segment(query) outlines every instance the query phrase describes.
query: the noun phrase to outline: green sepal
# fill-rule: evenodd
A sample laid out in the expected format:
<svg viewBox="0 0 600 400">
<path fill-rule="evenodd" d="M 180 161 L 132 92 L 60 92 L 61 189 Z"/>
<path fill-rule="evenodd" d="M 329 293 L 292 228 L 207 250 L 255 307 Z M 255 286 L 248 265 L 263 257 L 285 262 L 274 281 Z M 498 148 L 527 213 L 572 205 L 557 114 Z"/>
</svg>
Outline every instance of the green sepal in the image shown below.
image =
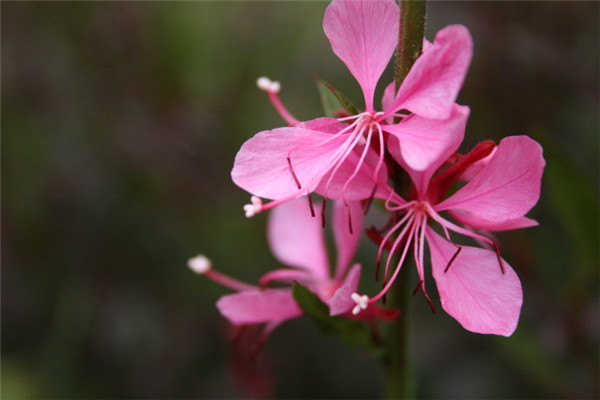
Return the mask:
<svg viewBox="0 0 600 400">
<path fill-rule="evenodd" d="M 330 89 L 328 89 L 323 81 L 317 78 L 317 87 L 319 94 L 323 110 L 325 116 L 330 117 L 335 117 L 334 113 L 339 107 L 339 103 L 337 99 Z"/>
<path fill-rule="evenodd" d="M 342 108 L 351 115 L 355 115 L 359 114 L 357 107 L 346 97 L 339 91 L 326 82 L 319 81 L 319 91 L 321 95 L 321 100 L 323 104 L 325 110 L 328 115 L 327 108 L 328 107 L 331 107 L 330 111 L 332 115 L 336 108 L 334 102 L 332 104 L 333 98 L 329 99 L 332 95 Z M 326 93 L 328 97 L 326 101 L 327 101 L 327 106 L 325 104 L 324 97 Z M 327 87 L 328 91 L 324 89 Z"/>
<path fill-rule="evenodd" d="M 311 318 L 324 333 L 338 337 L 345 343 L 352 346 L 357 346 L 369 351 L 375 355 L 381 355 L 381 349 L 376 346 L 373 342 L 371 333 L 367 324 L 352 320 L 339 316 L 333 317 L 329 315 L 329 308 L 319 297 L 307 288 L 299 283 L 294 283 L 292 290 L 294 299 L 307 316 Z"/>
</svg>

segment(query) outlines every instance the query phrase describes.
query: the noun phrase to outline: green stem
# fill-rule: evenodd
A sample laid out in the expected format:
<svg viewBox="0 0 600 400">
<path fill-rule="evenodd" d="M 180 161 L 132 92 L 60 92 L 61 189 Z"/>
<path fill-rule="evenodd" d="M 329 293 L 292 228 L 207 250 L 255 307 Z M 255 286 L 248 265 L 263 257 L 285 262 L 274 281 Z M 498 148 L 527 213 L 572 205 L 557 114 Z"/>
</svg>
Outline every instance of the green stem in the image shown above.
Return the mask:
<svg viewBox="0 0 600 400">
<path fill-rule="evenodd" d="M 387 376 L 386 399 L 408 399 L 415 398 L 416 388 L 411 355 L 410 314 L 410 308 L 412 265 L 404 265 L 397 279 L 395 284 L 389 292 L 389 303 L 392 307 L 401 309 L 401 315 L 390 327 L 387 339 Z M 425 26 L 426 0 L 401 0 L 400 26 L 398 47 L 395 64 L 395 74 L 396 89 L 397 91 L 414 63 L 421 53 Z M 408 193 L 408 181 L 398 168 L 393 174 L 394 188 L 397 193 L 405 195 Z"/>
<path fill-rule="evenodd" d="M 411 352 L 410 319 L 410 286 L 412 271 L 412 265 L 405 265 L 397 278 L 396 283 L 389 292 L 389 299 L 392 306 L 401 309 L 401 314 L 398 318 L 390 327 L 387 338 L 388 359 L 387 360 L 387 376 L 386 399 L 411 399 L 415 398 L 416 390 L 415 378 L 413 370 Z"/>
<path fill-rule="evenodd" d="M 400 7 L 400 21 L 399 38 L 395 63 L 395 73 L 396 91 L 398 89 L 414 63 L 421 53 L 424 35 L 426 10 L 426 0 L 401 0 Z"/>
</svg>

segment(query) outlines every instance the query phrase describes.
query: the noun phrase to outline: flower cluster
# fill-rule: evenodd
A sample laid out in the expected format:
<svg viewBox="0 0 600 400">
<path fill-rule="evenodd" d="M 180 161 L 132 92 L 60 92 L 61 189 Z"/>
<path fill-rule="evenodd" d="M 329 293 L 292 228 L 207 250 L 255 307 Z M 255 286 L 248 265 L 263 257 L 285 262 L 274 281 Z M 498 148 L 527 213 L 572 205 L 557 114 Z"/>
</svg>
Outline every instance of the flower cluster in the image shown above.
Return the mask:
<svg viewBox="0 0 600 400">
<path fill-rule="evenodd" d="M 435 310 L 425 287 L 425 247 L 429 252 L 430 266 L 443 309 L 471 332 L 509 336 L 516 328 L 522 303 L 522 290 L 518 276 L 500 253 L 499 246 L 489 233 L 533 226 L 538 223 L 524 216 L 538 201 L 544 161 L 540 144 L 526 136 L 507 136 L 497 145 L 490 141 L 482 142 L 467 154 L 459 154 L 470 109 L 455 102 L 472 58 L 472 39 L 467 29 L 460 25 L 448 26 L 437 33 L 433 42 L 424 41 L 422 52 L 399 87 L 392 82 L 385 88 L 379 111 L 374 104 L 375 89 L 397 46 L 400 10 L 394 0 L 334 0 L 326 9 L 323 26 L 333 51 L 345 64 L 360 86 L 364 96 L 364 111 L 347 110 L 337 114 L 340 118 L 326 117 L 300 122 L 285 108 L 278 95 L 281 85 L 266 78 L 258 79 L 258 87 L 265 92 L 288 126 L 260 132 L 244 143 L 236 157 L 231 175 L 235 184 L 252 194 L 251 203 L 243 207 L 247 218 L 271 209 L 268 232 L 269 242 L 276 257 L 291 268 L 275 270 L 262 277 L 258 286 L 247 285 L 212 270 L 207 259 L 200 257 L 190 260 L 190 268 L 238 292 L 222 297 L 217 304 L 220 312 L 234 324 L 266 324 L 267 333 L 285 320 L 299 316 L 303 312 L 294 300 L 289 287 L 272 287 L 271 282 L 304 284 L 329 306 L 330 314 L 356 318 L 388 315 L 376 306 L 395 282 L 400 270 L 412 254 L 419 278 L 417 287 Z M 369 235 L 379 246 L 376 264 L 384 261 L 382 290 L 372 296 L 358 293 L 361 265 L 350 266 L 362 231 L 362 219 L 375 199 L 388 214 L 389 221 L 385 228 Z M 332 224 L 338 253 L 334 275 L 329 270 L 323 235 L 328 200 L 333 200 Z M 402 173 L 412 182 L 404 194 L 394 182 Z M 455 235 L 473 239 L 479 246 L 474 247 L 456 243 Z M 323 202 L 312 202 L 312 194 L 323 196 Z"/>
</svg>

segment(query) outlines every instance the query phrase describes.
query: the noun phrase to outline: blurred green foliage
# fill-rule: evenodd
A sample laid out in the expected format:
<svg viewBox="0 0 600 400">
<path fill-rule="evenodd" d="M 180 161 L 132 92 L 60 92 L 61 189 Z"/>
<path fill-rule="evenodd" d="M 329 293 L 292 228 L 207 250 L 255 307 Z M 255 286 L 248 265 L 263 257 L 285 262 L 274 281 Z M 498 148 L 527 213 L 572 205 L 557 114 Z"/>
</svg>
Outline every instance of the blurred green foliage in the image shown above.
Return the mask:
<svg viewBox="0 0 600 400">
<path fill-rule="evenodd" d="M 2 64 L 2 398 L 231 398 L 247 396 L 230 378 L 228 328 L 213 305 L 226 290 L 188 271 L 185 260 L 201 251 L 213 259 L 216 268 L 244 280 L 255 281 L 263 272 L 279 266 L 267 250 L 264 215 L 246 221 L 240 208 L 249 196 L 232 184 L 229 175 L 234 157 L 242 142 L 258 131 L 283 125 L 254 81 L 263 74 L 282 83 L 282 99 L 299 120 L 322 115 L 313 71 L 360 105 L 358 86 L 330 50 L 321 26 L 325 2 L 2 2 Z M 413 301 L 415 355 L 420 398 L 597 398 L 599 369 L 598 202 L 599 2 L 433 2 L 429 5 L 428 38 L 446 24 L 463 23 L 472 31 L 475 47 L 472 66 L 459 102 L 472 108 L 464 150 L 487 138 L 497 140 L 512 134 L 528 134 L 543 144 L 547 162 L 542 198 L 530 215 L 541 223 L 537 228 L 500 234 L 504 256 L 522 277 L 525 297 L 519 330 L 509 339 L 470 334 L 444 313 L 432 314 L 419 296 Z M 284 324 L 273 333 L 265 348 L 277 398 L 373 398 L 381 395 L 382 376 L 377 361 L 324 335 L 306 318 Z M 365 241 L 358 257 L 368 275 L 374 267 L 374 247 Z"/>
</svg>

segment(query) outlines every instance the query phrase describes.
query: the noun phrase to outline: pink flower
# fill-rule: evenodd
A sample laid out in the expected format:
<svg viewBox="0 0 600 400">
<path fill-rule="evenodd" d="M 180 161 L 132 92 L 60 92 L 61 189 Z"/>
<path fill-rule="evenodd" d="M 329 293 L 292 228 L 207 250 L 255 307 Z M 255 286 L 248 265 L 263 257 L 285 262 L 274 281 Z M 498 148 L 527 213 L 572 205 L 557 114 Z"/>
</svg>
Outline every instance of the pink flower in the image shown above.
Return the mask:
<svg viewBox="0 0 600 400">
<path fill-rule="evenodd" d="M 222 315 L 235 325 L 250 324 L 266 324 L 264 333 L 268 333 L 284 321 L 300 316 L 302 311 L 293 298 L 291 288 L 287 287 L 274 288 L 267 286 L 273 282 L 288 284 L 298 282 L 306 286 L 321 298 L 329 307 L 331 316 L 344 314 L 351 310 L 355 305 L 350 295 L 357 290 L 361 268 L 358 263 L 350 267 L 360 236 L 349 233 L 347 228 L 348 218 L 344 206 L 336 202 L 333 212 L 333 231 L 337 249 L 337 261 L 334 275 L 330 273 L 323 228 L 319 221 L 306 214 L 303 203 L 300 199 L 286 203 L 271 212 L 268 227 L 268 240 L 274 255 L 281 263 L 291 267 L 271 271 L 260 278 L 258 286 L 245 284 L 215 271 L 206 257 L 200 255 L 188 261 L 191 269 L 237 292 L 220 298 L 216 304 Z M 356 226 L 362 226 L 362 214 L 360 204 L 352 201 L 349 208 Z"/>
<path fill-rule="evenodd" d="M 522 303 L 522 291 L 519 279 L 508 263 L 502 259 L 495 243 L 487 237 L 472 230 L 499 231 L 534 226 L 537 222 L 523 216 L 538 202 L 542 174 L 545 163 L 540 145 L 526 136 L 512 136 L 503 139 L 495 149 L 486 142 L 477 147 L 473 152 L 433 177 L 434 174 L 455 151 L 462 140 L 464 126 L 452 132 L 453 143 L 428 169 L 421 171 L 408 169 L 415 186 L 414 200 L 407 201 L 394 194 L 386 202 L 386 208 L 391 211 L 401 211 L 402 217 L 389 231 L 381 242 L 378 259 L 392 234 L 399 232 L 391 247 L 385 266 L 384 289 L 368 301 L 369 305 L 378 300 L 387 292 L 397 275 L 411 247 L 416 261 L 420 287 L 433 308 L 425 290 L 424 265 L 424 244 L 428 242 L 432 270 L 443 308 L 466 329 L 474 332 L 510 336 L 516 328 Z M 459 245 L 450 242 L 449 231 L 473 238 L 489 248 L 486 249 Z M 452 184 L 461 176 L 471 178 L 465 185 L 448 198 L 442 199 Z M 392 275 L 388 274 L 392 254 L 401 249 L 401 258 Z M 446 240 L 427 225 L 433 220 L 441 226 Z M 468 228 L 455 224 L 439 214 L 446 210 L 455 220 Z M 402 165 L 408 164 L 396 150 L 393 155 Z M 397 204 L 391 206 L 390 200 Z"/>
<path fill-rule="evenodd" d="M 459 25 L 449 26 L 438 32 L 433 43 L 426 43 L 423 53 L 413 66 L 396 94 L 393 83 L 386 88 L 383 98 L 383 111 L 376 111 L 373 104 L 375 88 L 395 49 L 398 37 L 399 9 L 394 0 L 333 0 L 325 12 L 323 26 L 333 51 L 346 65 L 358 82 L 364 95 L 365 111 L 355 115 L 339 119 L 325 118 L 300 123 L 283 107 L 277 95 L 281 85 L 262 78 L 258 82 L 260 87 L 267 92 L 281 115 L 294 126 L 260 132 L 246 142 L 238 152 L 232 172 L 232 179 L 239 186 L 256 196 L 245 208 L 247 216 L 315 191 L 325 197 L 344 201 L 366 199 L 375 195 L 384 196 L 388 193 L 377 189 L 386 187 L 387 173 L 384 162 L 387 137 L 398 139 L 387 149 L 401 153 L 408 167 L 423 172 L 444 152 L 455 126 L 462 123 L 465 115 L 454 103 L 471 59 L 472 45 L 468 29 Z M 259 197 L 275 200 L 263 205 Z M 411 115 L 401 114 L 400 110 L 409 110 Z M 393 119 L 401 119 L 400 123 L 393 123 Z"/>
</svg>

